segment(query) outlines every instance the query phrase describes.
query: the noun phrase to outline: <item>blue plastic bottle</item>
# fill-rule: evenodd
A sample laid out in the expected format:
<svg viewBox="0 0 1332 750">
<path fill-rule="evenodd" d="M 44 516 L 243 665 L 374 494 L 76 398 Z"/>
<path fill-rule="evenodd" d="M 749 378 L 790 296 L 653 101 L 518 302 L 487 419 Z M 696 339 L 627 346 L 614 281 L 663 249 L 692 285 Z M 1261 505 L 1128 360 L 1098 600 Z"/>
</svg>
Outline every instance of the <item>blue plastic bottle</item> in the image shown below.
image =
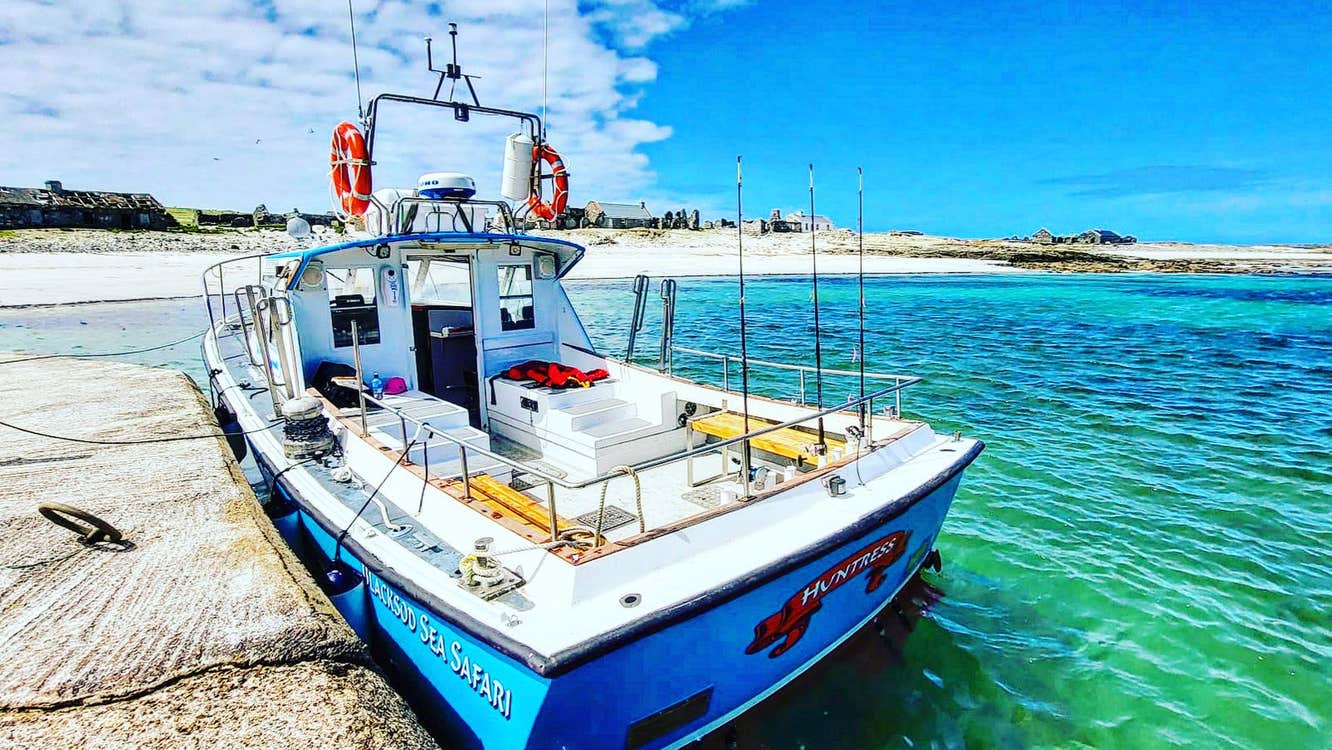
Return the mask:
<svg viewBox="0 0 1332 750">
<path fill-rule="evenodd" d="M 379 373 L 375 372 L 370 383 L 372 395 L 375 399 L 383 399 L 385 394 L 385 383 L 380 377 Z"/>
</svg>

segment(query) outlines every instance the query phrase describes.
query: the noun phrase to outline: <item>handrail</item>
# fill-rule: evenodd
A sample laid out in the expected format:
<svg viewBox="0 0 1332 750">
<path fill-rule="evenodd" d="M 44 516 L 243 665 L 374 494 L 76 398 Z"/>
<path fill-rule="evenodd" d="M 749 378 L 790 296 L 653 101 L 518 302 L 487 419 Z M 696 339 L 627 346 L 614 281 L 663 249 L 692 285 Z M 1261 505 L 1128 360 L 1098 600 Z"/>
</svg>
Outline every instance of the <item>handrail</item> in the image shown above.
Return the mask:
<svg viewBox="0 0 1332 750">
<path fill-rule="evenodd" d="M 751 367 L 755 365 L 795 371 L 813 372 L 817 369 L 812 366 L 774 362 L 749 358 L 748 362 Z M 740 357 L 699 350 L 678 346 L 672 346 L 673 351 L 716 359 L 737 362 L 741 361 Z M 866 371 L 865 378 L 885 380 L 899 380 L 912 379 L 919 380 L 918 376 L 911 376 L 898 374 L 870 372 Z M 859 371 L 824 368 L 821 371 L 825 374 L 859 376 Z"/>
<path fill-rule="evenodd" d="M 895 393 L 920 381 L 919 377 L 904 377 L 900 382 L 854 399 L 849 399 L 844 403 L 777 424 L 769 425 L 736 437 L 635 464 L 629 468 L 636 472 L 641 472 L 712 451 L 773 432 L 797 426 L 823 416 L 846 411 L 850 408 Z M 464 449 L 476 452 L 552 484 L 571 490 L 583 489 L 627 474 L 623 469 L 617 469 L 580 481 L 569 481 L 489 450 L 469 443 L 459 438 L 447 434 L 423 421 L 408 415 L 400 409 L 368 395 L 364 399 L 378 406 L 399 419 L 419 426 L 434 436 L 442 438 Z"/>
<path fill-rule="evenodd" d="M 235 301 L 237 309 L 236 317 L 241 329 L 242 342 L 249 362 L 251 366 L 258 367 L 263 364 L 262 359 L 252 349 L 250 343 L 249 329 L 246 322 L 245 311 L 248 307 L 251 311 L 256 308 L 254 290 L 257 286 L 248 284 L 234 289 L 232 295 Z M 252 318 L 249 324 L 256 329 L 256 342 L 259 322 Z M 248 303 L 242 305 L 241 294 L 244 290 Z"/>
<path fill-rule="evenodd" d="M 205 304 L 210 318 L 210 329 L 215 328 L 217 321 L 213 313 L 212 296 L 209 280 L 209 276 L 214 270 L 218 270 L 219 284 L 219 296 L 222 307 L 222 319 L 226 319 L 226 293 L 224 277 L 221 270 L 222 266 L 232 263 L 242 261 L 260 259 L 273 254 L 272 252 L 266 252 L 227 258 L 205 268 L 200 275 L 203 288 Z"/>
<path fill-rule="evenodd" d="M 403 227 L 404 222 L 408 217 L 408 209 L 421 206 L 451 206 L 455 208 L 454 221 L 461 217 L 463 206 L 479 206 L 496 207 L 499 217 L 503 222 L 503 233 L 511 233 L 516 226 L 515 220 L 508 204 L 502 201 L 471 198 L 432 198 L 416 195 L 407 196 L 396 198 L 387 205 L 381 201 L 379 197 L 371 195 L 369 200 L 380 210 L 379 220 L 380 226 L 376 228 L 384 236 L 394 236 L 415 233 L 444 233 L 448 231 L 438 227 L 433 230 L 412 230 L 411 225 L 419 216 L 413 211 L 407 226 Z M 470 224 L 470 219 L 463 218 L 464 227 L 467 233 L 492 234 L 487 228 L 477 229 Z M 438 211 L 432 211 L 431 215 L 438 214 Z"/>
<path fill-rule="evenodd" d="M 750 365 L 799 372 L 799 404 L 803 407 L 806 403 L 806 372 L 819 372 L 818 368 L 810 366 L 751 359 L 747 360 Z M 672 346 L 674 351 L 720 360 L 722 365 L 722 389 L 730 393 L 729 378 L 729 363 L 742 361 L 739 357 L 683 347 Z M 891 380 L 897 383 L 914 378 L 913 382 L 918 382 L 919 378 L 898 374 L 867 372 L 862 373 L 864 378 L 876 380 Z M 860 371 L 822 368 L 821 373 L 826 374 L 846 376 L 862 376 Z M 902 402 L 900 389 L 895 400 L 896 413 L 900 415 L 902 411 Z"/>
</svg>

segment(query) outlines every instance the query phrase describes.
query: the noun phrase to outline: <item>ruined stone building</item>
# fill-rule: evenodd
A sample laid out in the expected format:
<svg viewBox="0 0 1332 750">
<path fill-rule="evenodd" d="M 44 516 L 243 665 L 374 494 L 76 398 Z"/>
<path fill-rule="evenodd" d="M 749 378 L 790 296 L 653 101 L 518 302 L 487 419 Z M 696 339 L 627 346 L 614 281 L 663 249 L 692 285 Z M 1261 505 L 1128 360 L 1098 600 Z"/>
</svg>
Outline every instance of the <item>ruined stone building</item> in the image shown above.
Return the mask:
<svg viewBox="0 0 1332 750">
<path fill-rule="evenodd" d="M 1132 244 L 1137 242 L 1137 238 L 1130 235 L 1122 236 L 1110 230 L 1096 229 L 1088 230 L 1076 235 L 1056 235 L 1043 227 L 1032 234 L 1028 240 L 1040 244 Z"/>
<path fill-rule="evenodd" d="M 587 226 L 591 226 L 607 228 L 620 228 L 649 227 L 654 223 L 654 217 L 642 201 L 635 204 L 601 202 L 593 200 L 589 202 L 584 209 Z"/>
<path fill-rule="evenodd" d="M 828 217 L 821 215 L 808 216 L 801 209 L 792 213 L 786 215 L 785 221 L 799 226 L 798 231 L 804 232 L 817 231 L 829 231 L 833 229 L 834 225 Z"/>
<path fill-rule="evenodd" d="M 58 180 L 47 181 L 44 188 L 0 187 L 0 228 L 78 227 L 112 229 L 164 229 L 175 224 L 163 205 L 150 194 L 100 191 L 66 190 Z"/>
</svg>

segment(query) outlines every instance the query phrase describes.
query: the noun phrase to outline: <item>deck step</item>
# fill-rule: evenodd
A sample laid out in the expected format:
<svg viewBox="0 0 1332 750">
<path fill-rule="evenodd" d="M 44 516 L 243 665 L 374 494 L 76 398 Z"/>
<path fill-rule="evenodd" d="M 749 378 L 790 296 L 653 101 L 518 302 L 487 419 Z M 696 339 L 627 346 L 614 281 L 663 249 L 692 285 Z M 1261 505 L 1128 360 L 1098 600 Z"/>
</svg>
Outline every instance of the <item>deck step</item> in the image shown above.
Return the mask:
<svg viewBox="0 0 1332 750">
<path fill-rule="evenodd" d="M 584 402 L 571 406 L 560 409 L 568 414 L 575 416 L 580 416 L 627 404 L 628 402 L 621 399 L 613 398 L 606 398 L 597 400 Z"/>
<path fill-rule="evenodd" d="M 637 405 L 621 399 L 601 399 L 601 400 L 585 402 L 576 406 L 558 410 L 564 414 L 568 415 L 569 427 L 575 431 L 586 431 L 598 425 L 617 421 L 637 416 Z"/>
<path fill-rule="evenodd" d="M 654 427 L 647 421 L 636 416 L 615 421 L 599 424 L 580 431 L 585 434 L 598 439 L 617 437 L 640 431 L 646 428 Z"/>
<path fill-rule="evenodd" d="M 487 434 L 470 426 L 459 426 L 446 428 L 435 428 L 441 433 L 462 442 L 479 447 L 489 448 L 489 440 Z M 394 423 L 371 428 L 370 435 L 386 446 L 394 450 L 402 450 L 405 444 L 400 423 Z M 438 445 L 441 451 L 456 454 L 457 450 L 455 442 L 434 435 L 430 442 L 432 454 Z M 416 426 L 409 423 L 407 427 L 407 439 L 416 434 Z M 413 455 L 421 450 L 419 443 L 413 450 Z M 420 437 L 424 438 L 430 434 L 423 430 Z"/>
</svg>

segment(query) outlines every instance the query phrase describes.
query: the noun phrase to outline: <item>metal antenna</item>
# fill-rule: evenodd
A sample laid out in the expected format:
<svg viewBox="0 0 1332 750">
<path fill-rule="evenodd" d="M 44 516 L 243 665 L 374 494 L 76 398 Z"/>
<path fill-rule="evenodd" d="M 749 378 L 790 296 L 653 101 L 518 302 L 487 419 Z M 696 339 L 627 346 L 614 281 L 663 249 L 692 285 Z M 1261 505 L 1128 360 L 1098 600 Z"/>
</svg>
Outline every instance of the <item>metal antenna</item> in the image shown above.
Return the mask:
<svg viewBox="0 0 1332 750">
<path fill-rule="evenodd" d="M 811 162 L 809 169 L 810 217 L 811 249 L 813 272 L 813 295 L 816 371 L 816 401 L 819 411 L 823 410 L 822 391 L 821 343 L 820 307 L 819 302 L 816 236 L 814 168 Z M 824 425 L 823 416 L 818 418 L 818 443 L 820 447 L 826 449 Z"/>
<path fill-rule="evenodd" d="M 746 435 L 750 430 L 749 407 L 749 372 L 747 356 L 747 343 L 743 241 L 742 177 L 741 156 L 737 155 L 737 233 L 739 256 L 739 313 L 742 380 L 743 429 Z M 746 440 L 743 444 L 742 459 L 742 483 L 745 488 L 745 497 L 749 495 L 749 480 L 752 463 L 750 442 Z"/>
<path fill-rule="evenodd" d="M 455 119 L 462 121 L 469 121 L 468 105 L 455 101 L 456 83 L 462 79 L 466 85 L 474 106 L 480 107 L 479 99 L 475 90 L 472 80 L 481 76 L 463 74 L 461 66 L 458 62 L 457 41 L 458 32 L 457 23 L 449 22 L 449 34 L 451 39 L 452 59 L 443 70 L 437 69 L 433 66 L 432 45 L 432 37 L 425 37 L 427 52 L 427 69 L 440 75 L 432 98 L 438 102 L 445 79 L 452 81 L 447 102 L 455 105 Z"/>
<path fill-rule="evenodd" d="M 543 20 L 543 93 L 541 118 L 542 124 L 541 141 L 545 140 L 545 132 L 548 115 L 547 111 L 548 103 L 548 45 L 549 0 L 545 0 Z"/>
<path fill-rule="evenodd" d="M 359 73 L 359 62 L 358 58 L 356 33 L 354 21 L 353 0 L 348 0 L 348 7 L 352 46 L 353 50 L 354 70 L 355 81 L 358 105 L 358 119 L 364 121 L 364 114 L 363 103 Z"/>
<path fill-rule="evenodd" d="M 859 406 L 859 416 L 861 435 L 865 435 L 866 408 L 863 400 L 865 395 L 865 362 L 866 358 L 865 341 L 865 308 L 864 275 L 863 209 L 863 168 L 858 167 L 858 229 L 859 251 L 858 290 L 859 338 L 859 386 L 861 402 Z"/>
</svg>

